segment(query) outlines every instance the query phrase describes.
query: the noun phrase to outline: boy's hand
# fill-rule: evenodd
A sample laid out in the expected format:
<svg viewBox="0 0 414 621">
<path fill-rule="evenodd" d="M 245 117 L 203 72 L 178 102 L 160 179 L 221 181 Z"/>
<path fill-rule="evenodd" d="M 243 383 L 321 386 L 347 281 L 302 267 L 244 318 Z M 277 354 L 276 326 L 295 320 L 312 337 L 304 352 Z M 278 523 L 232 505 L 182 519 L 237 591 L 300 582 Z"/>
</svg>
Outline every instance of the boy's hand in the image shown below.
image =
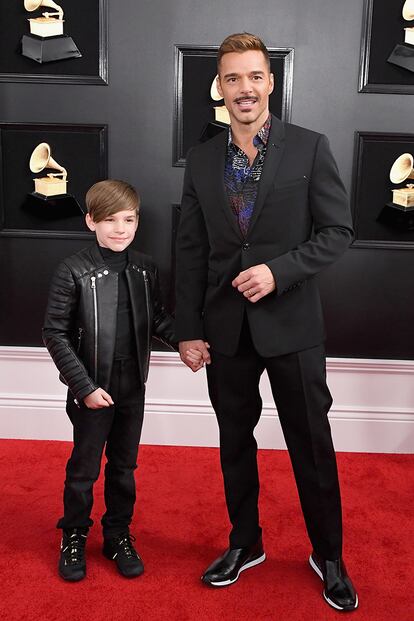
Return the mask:
<svg viewBox="0 0 414 621">
<path fill-rule="evenodd" d="M 90 409 L 98 409 L 110 406 L 114 404 L 113 400 L 109 394 L 100 387 L 93 392 L 86 396 L 83 401 L 86 406 Z"/>
<path fill-rule="evenodd" d="M 210 364 L 211 360 L 208 348 L 210 347 L 208 343 L 200 339 L 197 340 L 183 341 L 179 343 L 179 351 L 181 359 L 191 370 L 196 371 L 200 369 L 205 363 Z"/>
</svg>

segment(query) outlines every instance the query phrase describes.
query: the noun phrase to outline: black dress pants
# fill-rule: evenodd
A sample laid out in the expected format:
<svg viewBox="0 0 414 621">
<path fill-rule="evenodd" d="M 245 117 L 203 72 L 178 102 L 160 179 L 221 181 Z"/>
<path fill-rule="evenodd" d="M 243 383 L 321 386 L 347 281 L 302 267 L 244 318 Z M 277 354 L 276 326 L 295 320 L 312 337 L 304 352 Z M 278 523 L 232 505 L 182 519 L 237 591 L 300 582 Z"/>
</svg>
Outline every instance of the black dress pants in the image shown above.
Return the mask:
<svg viewBox="0 0 414 621">
<path fill-rule="evenodd" d="M 68 394 L 67 413 L 73 425 L 73 450 L 66 467 L 66 477 L 64 491 L 64 515 L 58 522 L 58 528 L 90 527 L 93 523 L 90 517 L 93 503 L 93 486 L 99 475 L 102 455 L 104 448 L 106 457 L 104 489 L 106 511 L 102 519 L 104 537 L 113 537 L 127 531 L 132 519 L 135 500 L 135 485 L 134 472 L 137 466 L 137 456 L 143 420 L 144 402 L 144 389 L 140 386 L 138 366 L 134 358 L 114 361 L 109 392 L 114 402 L 113 406 L 96 410 L 88 409 L 85 405 L 77 406 L 72 395 Z"/>
<path fill-rule="evenodd" d="M 271 358 L 262 358 L 254 348 L 246 319 L 242 331 L 238 352 L 234 357 L 228 357 L 211 350 L 211 363 L 207 368 L 209 395 L 217 417 L 220 434 L 220 454 L 228 512 L 233 527 L 230 536 L 230 547 L 235 548 L 249 546 L 256 542 L 261 533 L 258 508 L 259 482 L 257 463 L 257 446 L 253 431 L 261 416 L 262 400 L 259 391 L 259 379 L 266 368 L 292 465 L 308 534 L 315 552 L 324 558 L 334 560 L 342 555 L 342 527 L 341 504 L 335 452 L 333 447 L 329 422 L 327 416 L 332 400 L 326 381 L 325 351 L 322 345 L 302 351 Z"/>
</svg>

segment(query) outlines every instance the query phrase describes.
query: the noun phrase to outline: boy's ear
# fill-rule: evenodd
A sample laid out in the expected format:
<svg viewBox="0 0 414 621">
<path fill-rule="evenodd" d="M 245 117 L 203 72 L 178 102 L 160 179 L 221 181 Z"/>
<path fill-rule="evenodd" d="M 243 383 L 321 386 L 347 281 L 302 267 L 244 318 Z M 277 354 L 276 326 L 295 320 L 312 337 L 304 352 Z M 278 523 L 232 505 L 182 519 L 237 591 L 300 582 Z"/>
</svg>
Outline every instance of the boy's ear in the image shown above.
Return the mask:
<svg viewBox="0 0 414 621">
<path fill-rule="evenodd" d="M 96 229 L 96 225 L 88 212 L 85 217 L 85 221 L 87 226 L 91 231 L 95 231 Z"/>
</svg>

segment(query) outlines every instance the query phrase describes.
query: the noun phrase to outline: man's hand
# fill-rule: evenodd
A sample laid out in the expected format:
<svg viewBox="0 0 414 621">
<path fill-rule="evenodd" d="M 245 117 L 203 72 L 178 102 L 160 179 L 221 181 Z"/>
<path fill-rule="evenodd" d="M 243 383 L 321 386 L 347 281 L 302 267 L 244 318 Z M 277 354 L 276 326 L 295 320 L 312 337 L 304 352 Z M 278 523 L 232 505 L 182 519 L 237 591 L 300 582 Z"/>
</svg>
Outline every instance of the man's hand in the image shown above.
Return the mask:
<svg viewBox="0 0 414 621">
<path fill-rule="evenodd" d="M 188 349 L 186 353 L 187 357 L 191 364 L 191 369 L 195 372 L 204 367 L 204 362 L 202 354 L 199 350 L 193 349 Z"/>
<path fill-rule="evenodd" d="M 270 293 L 276 289 L 276 285 L 274 277 L 269 267 L 265 264 L 259 264 L 241 272 L 239 274 L 232 282 L 232 286 L 238 289 L 250 302 L 254 303 Z"/>
<path fill-rule="evenodd" d="M 183 341 L 179 343 L 179 351 L 181 359 L 194 373 L 205 365 L 203 363 L 210 364 L 211 360 L 209 352 L 208 353 L 209 344 L 200 339 L 197 340 Z"/>
<path fill-rule="evenodd" d="M 84 398 L 84 404 L 90 409 L 98 409 L 110 406 L 114 404 L 114 403 L 110 395 L 101 388 L 98 388 Z"/>
</svg>

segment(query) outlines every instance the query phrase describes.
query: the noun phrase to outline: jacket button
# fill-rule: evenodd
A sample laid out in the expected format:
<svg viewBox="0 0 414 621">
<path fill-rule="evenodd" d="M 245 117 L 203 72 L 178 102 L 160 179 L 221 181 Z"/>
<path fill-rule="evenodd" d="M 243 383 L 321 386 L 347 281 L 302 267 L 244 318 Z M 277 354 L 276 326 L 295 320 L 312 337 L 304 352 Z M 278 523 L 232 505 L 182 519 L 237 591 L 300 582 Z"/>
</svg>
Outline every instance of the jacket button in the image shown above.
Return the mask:
<svg viewBox="0 0 414 621">
<path fill-rule="evenodd" d="M 250 248 L 250 244 L 249 242 L 244 242 L 246 243 L 243 243 L 242 248 L 245 252 L 246 251 Z"/>
</svg>

